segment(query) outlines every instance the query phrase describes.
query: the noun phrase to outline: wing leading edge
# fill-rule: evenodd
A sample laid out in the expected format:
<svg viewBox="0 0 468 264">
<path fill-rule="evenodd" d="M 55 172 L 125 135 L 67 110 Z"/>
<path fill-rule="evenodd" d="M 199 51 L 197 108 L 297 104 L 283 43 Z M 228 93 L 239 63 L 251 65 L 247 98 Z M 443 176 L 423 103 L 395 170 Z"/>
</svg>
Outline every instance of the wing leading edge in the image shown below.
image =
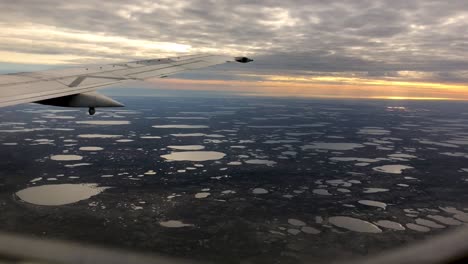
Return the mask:
<svg viewBox="0 0 468 264">
<path fill-rule="evenodd" d="M 69 107 L 89 107 L 90 111 L 96 107 L 109 107 L 122 106 L 116 101 L 93 92 L 100 88 L 124 82 L 154 78 L 163 78 L 178 73 L 234 61 L 247 64 L 251 59 L 244 57 L 233 57 L 217 55 L 192 55 L 160 59 L 155 59 L 103 65 L 99 65 L 35 72 L 0 75 L 0 107 L 24 103 L 36 102 L 45 104 Z"/>
</svg>

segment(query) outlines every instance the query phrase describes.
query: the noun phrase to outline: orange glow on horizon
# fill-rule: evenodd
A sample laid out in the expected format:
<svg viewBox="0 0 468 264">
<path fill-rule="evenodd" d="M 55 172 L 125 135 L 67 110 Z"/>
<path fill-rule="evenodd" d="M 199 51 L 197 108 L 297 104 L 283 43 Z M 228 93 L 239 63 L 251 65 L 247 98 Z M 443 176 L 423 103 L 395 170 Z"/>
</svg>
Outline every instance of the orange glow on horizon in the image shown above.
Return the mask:
<svg viewBox="0 0 468 264">
<path fill-rule="evenodd" d="M 387 79 L 372 79 L 353 77 L 331 76 L 316 76 L 312 77 L 296 76 L 261 75 L 244 75 L 242 76 L 261 77 L 270 81 L 287 82 L 316 83 L 335 83 L 357 85 L 366 85 L 385 86 L 389 86 L 396 87 L 394 86 L 415 87 L 427 87 L 443 89 L 464 89 L 468 90 L 468 85 L 464 84 L 452 84 L 434 83 L 422 81 L 402 81 Z"/>
<path fill-rule="evenodd" d="M 250 80 L 199 80 L 177 79 L 156 79 L 152 81 L 159 87 L 180 90 L 221 91 L 226 91 L 241 95 L 283 97 L 295 97 L 340 98 L 384 99 L 391 100 L 468 100 L 468 85 L 458 84 L 447 84 L 423 82 L 390 81 L 384 80 L 365 80 L 357 78 L 338 77 L 334 78 L 327 76 L 314 78 L 314 81 L 298 81 L 293 78 L 288 80 L 282 77 L 278 78 L 268 78 L 260 81 Z M 341 82 L 336 82 L 337 79 L 342 80 L 348 80 Z"/>
</svg>

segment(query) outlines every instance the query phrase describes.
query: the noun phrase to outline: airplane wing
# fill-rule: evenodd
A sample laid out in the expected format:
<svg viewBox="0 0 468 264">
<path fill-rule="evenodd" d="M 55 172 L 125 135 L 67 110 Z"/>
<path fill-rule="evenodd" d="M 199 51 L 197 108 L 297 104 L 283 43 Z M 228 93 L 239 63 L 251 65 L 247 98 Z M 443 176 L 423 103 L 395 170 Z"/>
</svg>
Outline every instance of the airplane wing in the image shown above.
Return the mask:
<svg viewBox="0 0 468 264">
<path fill-rule="evenodd" d="M 233 61 L 244 63 L 253 61 L 245 57 L 233 57 L 203 54 L 199 55 L 184 56 L 160 59 L 155 59 L 102 65 L 86 66 L 81 67 L 25 73 L 20 73 L 0 75 L 0 107 L 24 103 L 34 102 L 49 105 L 69 107 L 86 107 L 90 108 L 90 114 L 94 114 L 94 107 L 117 107 L 123 105 L 110 98 L 93 92 L 97 89 L 117 83 L 154 78 L 163 78 L 178 73 Z"/>
</svg>

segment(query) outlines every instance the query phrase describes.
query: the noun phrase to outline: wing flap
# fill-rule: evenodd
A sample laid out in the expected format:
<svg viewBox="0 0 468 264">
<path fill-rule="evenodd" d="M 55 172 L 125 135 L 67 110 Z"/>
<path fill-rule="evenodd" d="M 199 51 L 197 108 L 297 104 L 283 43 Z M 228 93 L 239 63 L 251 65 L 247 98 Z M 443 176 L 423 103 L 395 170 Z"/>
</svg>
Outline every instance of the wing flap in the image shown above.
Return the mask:
<svg viewBox="0 0 468 264">
<path fill-rule="evenodd" d="M 6 87 L 2 87 L 1 90 L 0 104 L 3 102 L 7 101 L 11 98 L 12 99 L 23 98 L 27 98 L 34 94 L 48 93 L 50 91 L 54 91 L 58 89 L 63 89 L 67 86 L 58 82 L 52 81 L 34 81 L 36 82 L 21 83 L 10 85 Z"/>
<path fill-rule="evenodd" d="M 111 98 L 95 92 L 90 92 L 88 93 L 83 93 L 79 94 L 60 97 L 37 101 L 37 103 L 47 105 L 59 106 L 66 107 L 88 107 L 86 108 L 93 107 L 123 107 L 124 105 L 117 101 Z"/>
<path fill-rule="evenodd" d="M 102 86 L 98 86 L 94 87 L 90 87 L 78 89 L 70 90 L 61 89 L 53 90 L 48 89 L 46 92 L 30 93 L 31 92 L 16 95 L 5 98 L 0 98 L 0 107 L 3 107 L 17 104 L 35 102 L 48 99 L 61 97 L 65 96 L 93 91 Z"/>
</svg>

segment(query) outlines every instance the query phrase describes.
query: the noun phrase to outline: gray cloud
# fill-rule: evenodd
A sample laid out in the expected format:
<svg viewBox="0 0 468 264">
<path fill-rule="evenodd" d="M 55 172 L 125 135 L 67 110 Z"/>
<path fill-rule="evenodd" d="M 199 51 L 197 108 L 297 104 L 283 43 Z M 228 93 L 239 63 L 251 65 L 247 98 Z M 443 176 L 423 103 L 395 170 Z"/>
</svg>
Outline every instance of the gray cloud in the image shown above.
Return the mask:
<svg viewBox="0 0 468 264">
<path fill-rule="evenodd" d="M 138 0 L 131 1 L 125 0 L 104 1 L 84 0 L 77 1 L 45 0 L 32 1 L 28 0 L 0 0 L 2 21 L 0 25 L 13 29 L 25 25 L 50 26 L 72 31 L 85 31 L 90 33 L 159 42 L 171 42 L 192 46 L 192 51 L 204 50 L 253 54 L 258 60 L 247 69 L 272 72 L 280 71 L 313 72 L 364 72 L 369 76 L 396 77 L 400 71 L 415 71 L 428 72 L 431 80 L 467 82 L 468 60 L 468 36 L 466 29 L 468 25 L 468 2 L 455 0 L 394 0 L 390 1 L 366 0 L 327 1 L 323 0 L 260 0 L 256 1 L 234 0 L 162 0 L 158 1 Z M 4 50 L 43 54 L 70 54 L 78 56 L 127 59 L 148 56 L 147 52 L 143 54 L 126 43 L 112 42 L 100 43 L 106 49 L 94 49 L 91 40 L 70 40 L 35 35 L 30 38 L 38 44 L 27 45 L 17 39 L 18 45 L 0 39 L 0 49 Z M 57 45 L 49 41 L 66 43 L 70 45 Z"/>
</svg>

